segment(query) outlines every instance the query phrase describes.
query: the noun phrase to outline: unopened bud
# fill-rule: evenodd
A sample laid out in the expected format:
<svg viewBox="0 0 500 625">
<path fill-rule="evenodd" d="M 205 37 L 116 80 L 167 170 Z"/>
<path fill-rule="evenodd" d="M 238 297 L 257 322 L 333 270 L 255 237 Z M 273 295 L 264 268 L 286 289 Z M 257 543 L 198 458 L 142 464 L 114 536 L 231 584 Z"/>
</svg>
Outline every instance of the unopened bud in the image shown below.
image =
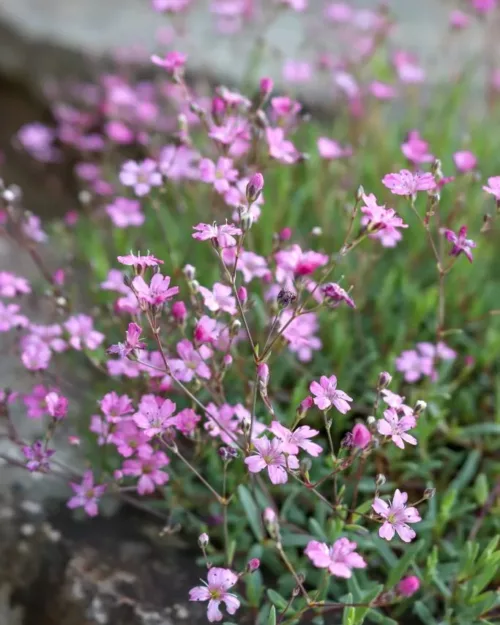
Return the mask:
<svg viewBox="0 0 500 625">
<path fill-rule="evenodd" d="M 254 572 L 260 568 L 260 560 L 257 558 L 253 558 L 248 562 L 247 566 L 247 570 L 250 574 Z"/>
<path fill-rule="evenodd" d="M 424 495 L 423 495 L 425 499 L 430 499 L 434 497 L 436 492 L 436 489 L 434 488 L 428 488 L 424 490 Z"/>
<path fill-rule="evenodd" d="M 177 301 L 172 304 L 171 312 L 175 320 L 181 324 L 184 323 L 187 316 L 187 310 L 183 301 Z"/>
<path fill-rule="evenodd" d="M 199 537 L 198 539 L 198 543 L 201 548 L 205 548 L 209 543 L 209 537 L 206 533 L 202 533 Z"/>
<path fill-rule="evenodd" d="M 420 587 L 420 580 L 415 576 L 404 577 L 397 585 L 397 590 L 399 594 L 405 597 L 410 597 L 418 591 Z"/>
<path fill-rule="evenodd" d="M 189 264 L 186 264 L 183 269 L 183 272 L 186 277 L 190 280 L 194 280 L 196 272 L 196 271 L 195 267 Z"/>
<path fill-rule="evenodd" d="M 359 202 L 361 201 L 365 193 L 365 191 L 362 185 L 360 185 L 357 190 L 356 195 L 356 201 Z"/>
<path fill-rule="evenodd" d="M 269 379 L 270 372 L 269 371 L 269 366 L 265 363 L 260 363 L 257 367 L 257 371 L 259 378 L 259 380 L 262 386 L 267 387 Z"/>
<path fill-rule="evenodd" d="M 305 457 L 301 460 L 300 465 L 300 471 L 303 473 L 307 473 L 311 470 L 312 466 L 312 462 L 310 458 L 309 457 Z"/>
<path fill-rule="evenodd" d="M 415 405 L 413 410 L 416 415 L 419 415 L 425 411 L 427 407 L 427 403 L 426 402 L 422 400 L 418 400 Z"/>
<path fill-rule="evenodd" d="M 251 212 L 243 207 L 239 207 L 241 208 L 240 213 L 240 224 L 242 229 L 244 233 L 248 232 L 252 226 L 254 221 Z"/>
<path fill-rule="evenodd" d="M 367 425 L 370 427 L 372 427 L 376 422 L 376 418 L 373 416 L 368 416 L 366 420 Z"/>
<path fill-rule="evenodd" d="M 313 236 L 317 237 L 322 236 L 323 232 L 322 228 L 318 226 L 317 226 L 313 228 L 311 232 L 312 236 Z"/>
<path fill-rule="evenodd" d="M 294 302 L 297 298 L 295 293 L 286 289 L 281 289 L 277 296 L 277 301 L 280 307 L 285 308 Z"/>
<path fill-rule="evenodd" d="M 268 98 L 272 92 L 274 85 L 274 84 L 273 80 L 269 77 L 263 77 L 260 81 L 260 93 L 263 98 Z"/>
<path fill-rule="evenodd" d="M 279 237 L 280 241 L 284 242 L 290 240 L 292 236 L 292 232 L 291 228 L 287 227 L 284 227 L 279 233 Z"/>
<path fill-rule="evenodd" d="M 375 483 L 377 487 L 378 488 L 382 487 L 386 482 L 386 478 L 385 475 L 381 474 L 379 474 L 376 476 Z"/>
<path fill-rule="evenodd" d="M 387 372 L 381 372 L 379 375 L 378 383 L 378 387 L 377 385 L 378 390 L 382 390 L 388 387 L 392 380 L 392 376 Z"/>
<path fill-rule="evenodd" d="M 219 456 L 226 462 L 230 461 L 238 457 L 238 453 L 237 449 L 227 446 L 223 446 L 225 447 L 220 447 L 218 451 Z"/>
<path fill-rule="evenodd" d="M 230 331 L 233 336 L 234 336 L 239 333 L 239 332 L 241 329 L 241 323 L 238 319 L 234 319 L 236 320 L 233 320 L 230 327 Z"/>
<path fill-rule="evenodd" d="M 247 185 L 246 190 L 246 197 L 249 204 L 251 204 L 256 201 L 259 197 L 263 189 L 264 185 L 264 176 L 260 173 L 255 173 L 250 179 Z"/>
<path fill-rule="evenodd" d="M 354 426 L 352 433 L 352 445 L 361 449 L 365 449 L 370 443 L 372 439 L 372 435 L 369 429 L 364 425 L 359 423 Z"/>
<path fill-rule="evenodd" d="M 237 293 L 238 293 L 238 297 L 241 303 L 245 303 L 248 299 L 248 294 L 247 290 L 244 286 L 240 286 L 242 287 L 239 287 Z"/>
</svg>

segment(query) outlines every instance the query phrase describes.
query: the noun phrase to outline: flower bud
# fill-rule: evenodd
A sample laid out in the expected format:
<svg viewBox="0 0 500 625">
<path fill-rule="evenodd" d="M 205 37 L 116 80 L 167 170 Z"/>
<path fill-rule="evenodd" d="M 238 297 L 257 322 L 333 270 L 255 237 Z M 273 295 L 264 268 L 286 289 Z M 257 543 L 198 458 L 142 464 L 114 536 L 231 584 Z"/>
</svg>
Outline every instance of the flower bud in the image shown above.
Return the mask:
<svg viewBox="0 0 500 625">
<path fill-rule="evenodd" d="M 269 77 L 263 77 L 260 81 L 260 93 L 262 97 L 262 98 L 266 99 L 269 97 L 272 92 L 274 85 L 274 84 L 273 80 Z"/>
<path fill-rule="evenodd" d="M 233 362 L 233 357 L 230 355 L 232 354 L 225 354 L 223 358 L 223 364 L 226 368 L 230 366 Z"/>
<path fill-rule="evenodd" d="M 377 420 L 376 419 L 374 416 L 368 416 L 366 420 L 368 426 L 370 427 L 374 426 Z"/>
<path fill-rule="evenodd" d="M 392 376 L 387 372 L 381 372 L 379 375 L 377 390 L 382 390 L 388 387 L 392 380 Z"/>
<path fill-rule="evenodd" d="M 352 433 L 352 437 L 351 441 L 353 446 L 362 449 L 366 448 L 370 443 L 372 439 L 372 435 L 368 428 L 364 424 L 359 423 L 354 426 Z"/>
<path fill-rule="evenodd" d="M 418 400 L 415 405 L 413 410 L 415 414 L 415 415 L 419 415 L 425 411 L 427 407 L 427 403 L 426 402 L 422 400 Z"/>
<path fill-rule="evenodd" d="M 234 336 L 239 333 L 239 332 L 241 329 L 241 322 L 237 319 L 236 319 L 232 321 L 230 328 L 231 335 Z"/>
<path fill-rule="evenodd" d="M 436 492 L 436 489 L 434 488 L 428 488 L 424 490 L 424 495 L 423 495 L 425 499 L 430 499 L 434 497 Z"/>
<path fill-rule="evenodd" d="M 257 558 L 253 558 L 248 562 L 247 567 L 247 572 L 252 573 L 259 569 L 260 565 L 260 560 Z"/>
<path fill-rule="evenodd" d="M 247 290 L 244 286 L 240 286 L 242 287 L 239 287 L 237 293 L 238 293 L 238 297 L 241 303 L 245 303 L 248 299 L 248 294 Z"/>
<path fill-rule="evenodd" d="M 198 539 L 198 543 L 201 548 L 205 548 L 209 543 L 209 537 L 206 533 L 202 533 L 199 537 Z"/>
<path fill-rule="evenodd" d="M 410 597 L 418 591 L 420 587 L 420 580 L 415 576 L 404 577 L 397 585 L 397 590 L 399 594 L 405 597 Z"/>
<path fill-rule="evenodd" d="M 194 280 L 196 273 L 196 271 L 195 267 L 189 264 L 186 264 L 183 269 L 183 272 L 187 279 L 192 280 Z"/>
<path fill-rule="evenodd" d="M 280 241 L 284 242 L 290 240 L 292 236 L 292 232 L 291 228 L 287 227 L 284 227 L 279 233 L 279 237 Z"/>
<path fill-rule="evenodd" d="M 246 197 L 249 204 L 251 204 L 256 201 L 259 197 L 263 189 L 264 185 L 264 176 L 260 173 L 255 173 L 250 179 L 247 185 L 246 190 Z"/>
<path fill-rule="evenodd" d="M 187 310 L 183 301 L 177 301 L 172 304 L 171 312 L 172 311 L 173 318 L 181 324 L 184 323 L 187 316 Z"/>
<path fill-rule="evenodd" d="M 269 371 L 269 366 L 265 363 L 261 363 L 257 365 L 257 371 L 259 379 L 260 382 L 262 386 L 267 387 L 269 379 L 270 372 Z"/>
<path fill-rule="evenodd" d="M 263 518 L 265 523 L 269 525 L 270 524 L 275 524 L 277 521 L 277 516 L 274 510 L 273 509 L 268 507 L 264 511 Z"/>
<path fill-rule="evenodd" d="M 379 474 L 376 476 L 375 483 L 377 487 L 378 488 L 382 487 L 386 482 L 386 478 L 385 475 L 381 474 Z"/>
<path fill-rule="evenodd" d="M 219 448 L 218 453 L 221 458 L 226 462 L 227 462 L 234 459 L 238 457 L 238 452 L 236 448 L 231 447 L 227 446 L 224 446 Z"/>
<path fill-rule="evenodd" d="M 363 199 L 363 196 L 365 193 L 364 189 L 362 185 L 360 185 L 356 193 L 356 201 L 359 202 Z"/>
<path fill-rule="evenodd" d="M 311 232 L 312 236 L 318 237 L 322 235 L 323 233 L 323 231 L 321 227 L 317 226 L 313 228 Z"/>
<path fill-rule="evenodd" d="M 287 307 L 295 301 L 297 297 L 295 293 L 286 289 L 281 289 L 277 296 L 277 301 L 280 307 L 285 308 Z"/>
</svg>

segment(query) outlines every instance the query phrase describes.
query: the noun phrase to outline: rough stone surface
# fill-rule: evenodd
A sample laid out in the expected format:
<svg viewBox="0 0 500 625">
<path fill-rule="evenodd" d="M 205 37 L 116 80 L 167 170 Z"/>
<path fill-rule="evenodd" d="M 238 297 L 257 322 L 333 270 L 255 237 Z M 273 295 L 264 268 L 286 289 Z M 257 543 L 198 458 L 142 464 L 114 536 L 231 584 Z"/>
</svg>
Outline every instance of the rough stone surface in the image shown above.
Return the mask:
<svg viewBox="0 0 500 625">
<path fill-rule="evenodd" d="M 124 514 L 113 520 L 97 520 L 75 523 L 63 511 L 47 519 L 45 510 L 32 501 L 6 494 L 0 502 L 0 625 L 184 625 L 196 625 L 206 622 L 202 605 L 187 602 L 189 588 L 196 584 L 200 573 L 194 562 L 194 555 L 174 536 L 160 536 L 161 528 L 140 517 Z"/>
<path fill-rule="evenodd" d="M 152 11 L 149 0 L 42 0 L 3 0 L 0 4 L 0 72 L 22 80 L 38 89 L 46 75 L 65 76 L 91 70 L 93 60 L 108 57 L 118 48 L 135 44 L 143 51 L 146 63 L 150 53 L 157 49 L 156 34 L 160 26 L 169 24 L 168 19 Z M 249 52 L 254 48 L 256 38 L 261 37 L 260 51 L 264 51 L 265 57 L 261 73 L 271 75 L 279 81 L 284 58 L 308 58 L 311 37 L 332 43 L 332 31 L 318 31 L 317 24 L 326 3 L 321 0 L 310 0 L 310 8 L 305 17 L 289 11 L 283 13 L 264 28 L 261 22 L 234 37 L 222 37 L 217 34 L 207 8 L 208 0 L 197 0 L 197 9 L 190 12 L 185 29 L 188 34 L 181 47 L 189 54 L 189 67 L 195 73 L 237 85 L 247 74 Z M 392 0 L 389 4 L 399 19 L 399 24 L 392 35 L 393 43 L 418 52 L 430 72 L 431 79 L 438 81 L 450 78 L 457 67 L 468 61 L 476 61 L 484 48 L 484 29 L 475 23 L 452 46 L 447 36 L 449 11 L 458 4 L 450 0 Z M 301 94 L 305 99 L 318 102 L 330 96 L 330 86 L 322 78 L 306 85 Z M 374 8 L 378 0 L 357 0 L 356 6 Z M 272 11 L 271 2 L 261 4 Z"/>
</svg>

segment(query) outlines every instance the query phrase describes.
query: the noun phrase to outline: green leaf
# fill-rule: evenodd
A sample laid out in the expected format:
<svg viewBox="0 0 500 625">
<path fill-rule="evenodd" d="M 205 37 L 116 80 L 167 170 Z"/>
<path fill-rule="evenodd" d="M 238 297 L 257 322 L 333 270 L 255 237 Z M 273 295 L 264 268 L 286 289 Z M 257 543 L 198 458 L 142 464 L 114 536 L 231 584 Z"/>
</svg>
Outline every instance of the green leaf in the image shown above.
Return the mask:
<svg viewBox="0 0 500 625">
<path fill-rule="evenodd" d="M 272 589 L 267 589 L 267 595 L 270 600 L 278 609 L 283 610 L 285 609 L 288 603 L 286 599 L 276 591 Z"/>
<path fill-rule="evenodd" d="M 276 607 L 273 605 L 270 610 L 269 615 L 267 622 L 267 625 L 276 625 Z"/>
<path fill-rule="evenodd" d="M 477 502 L 481 507 L 485 504 L 488 498 L 489 492 L 489 486 L 487 477 L 485 473 L 480 473 L 477 477 L 474 486 L 474 494 Z"/>
<path fill-rule="evenodd" d="M 403 557 L 401 558 L 396 566 L 392 568 L 387 579 L 386 588 L 392 590 L 405 574 L 412 563 L 417 557 L 424 544 L 423 541 L 419 541 L 407 549 L 407 550 Z"/>
<path fill-rule="evenodd" d="M 476 472 L 481 458 L 481 453 L 479 450 L 475 449 L 468 454 L 467 458 L 460 471 L 450 485 L 449 490 L 455 489 L 459 493 L 469 484 Z M 500 434 L 500 425 L 498 433 Z"/>
<path fill-rule="evenodd" d="M 355 618 L 356 608 L 351 606 L 349 607 L 345 607 L 343 613 L 342 625 L 355 625 Z M 345 599 L 345 603 L 353 603 L 353 597 L 350 592 Z"/>
<path fill-rule="evenodd" d="M 361 596 L 360 603 L 364 603 L 368 604 L 379 596 L 379 595 L 383 590 L 383 585 L 381 584 L 368 591 Z M 365 607 L 360 607 L 362 606 L 356 608 L 356 612 L 355 625 L 361 625 L 364 621 L 366 616 L 370 610 L 369 606 Z"/>
<path fill-rule="evenodd" d="M 437 621 L 434 618 L 431 612 L 424 602 L 420 601 L 416 601 L 414 605 L 414 612 L 421 618 L 422 622 L 426 625 L 438 625 Z"/>
<path fill-rule="evenodd" d="M 323 529 L 319 524 L 317 520 L 313 518 L 310 518 L 308 523 L 310 532 L 318 539 L 323 542 L 328 542 L 328 538 Z"/>
<path fill-rule="evenodd" d="M 264 590 L 262 574 L 259 569 L 250 574 L 245 577 L 246 591 L 246 595 L 249 602 L 250 606 L 258 608 L 260 604 Z"/>
<path fill-rule="evenodd" d="M 466 438 L 484 436 L 488 436 L 492 435 L 499 436 L 500 434 L 500 423 L 480 423 L 465 427 L 460 430 L 460 434 L 462 438 Z"/>
<path fill-rule="evenodd" d="M 257 540 L 262 541 L 264 538 L 264 534 L 261 522 L 261 518 L 256 504 L 248 489 L 241 484 L 238 488 L 238 495 L 247 517 L 250 526 Z"/>
</svg>

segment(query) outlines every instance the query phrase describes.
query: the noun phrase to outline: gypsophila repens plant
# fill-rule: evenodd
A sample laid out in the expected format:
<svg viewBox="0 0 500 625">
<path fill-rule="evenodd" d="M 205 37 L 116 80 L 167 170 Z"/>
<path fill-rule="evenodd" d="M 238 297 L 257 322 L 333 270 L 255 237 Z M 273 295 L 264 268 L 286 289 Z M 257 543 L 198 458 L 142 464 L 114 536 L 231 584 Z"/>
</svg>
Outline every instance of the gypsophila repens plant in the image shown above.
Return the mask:
<svg viewBox="0 0 500 625">
<path fill-rule="evenodd" d="M 45 225 L 24 206 L 20 188 L 2 185 L 2 233 L 31 257 L 40 274 L 40 283 L 6 271 L 0 272 L 0 331 L 11 333 L 9 357 L 22 364 L 34 379 L 31 392 L 1 391 L 2 435 L 14 444 L 7 460 L 34 473 L 57 475 L 71 484 L 67 506 L 94 518 L 104 497 L 114 497 L 151 512 L 163 522 L 163 533 L 184 530 L 198 549 L 201 582 L 195 579 L 188 599 L 206 604 L 207 621 L 267 625 L 302 623 L 468 625 L 498 622 L 500 554 L 500 369 L 498 214 L 500 203 L 500 69 L 490 72 L 480 119 L 469 108 L 479 97 L 466 72 L 450 81 L 446 94 L 432 88 L 424 66 L 408 50 L 394 49 L 389 36 L 396 23 L 388 10 L 360 10 L 347 3 L 326 3 L 315 48 L 299 59 L 283 59 L 282 90 L 276 91 L 272 77 L 264 77 L 245 94 L 222 86 L 201 94 L 185 79 L 189 60 L 183 49 L 185 15 L 195 3 L 188 0 L 153 0 L 153 9 L 170 17 L 171 30 L 162 29 L 153 63 L 155 79 L 131 80 L 140 51 L 119 52 L 115 71 L 96 76 L 95 82 L 47 86 L 55 124 L 32 123 L 20 129 L 14 142 L 45 166 L 72 157 L 82 210 L 68 212 L 62 222 Z M 270 11 L 267 25 L 286 11 L 308 14 L 308 0 L 277 0 L 269 3 L 214 0 L 210 8 L 221 34 L 233 34 Z M 450 13 L 449 47 L 466 45 L 469 24 L 486 29 L 499 20 L 497 1 L 470 0 Z M 328 127 L 305 114 L 293 91 L 319 73 L 335 95 L 335 122 Z M 40 426 L 37 439 L 24 440 L 9 408 L 17 401 Z M 65 389 L 75 371 L 89 371 L 85 402 L 77 404 Z M 57 449 L 63 437 L 86 459 L 83 473 L 61 461 Z M 42 324 L 27 316 L 23 302 L 30 294 L 50 308 L 50 320 Z M 250 78 L 258 71 L 249 58 Z"/>
</svg>

